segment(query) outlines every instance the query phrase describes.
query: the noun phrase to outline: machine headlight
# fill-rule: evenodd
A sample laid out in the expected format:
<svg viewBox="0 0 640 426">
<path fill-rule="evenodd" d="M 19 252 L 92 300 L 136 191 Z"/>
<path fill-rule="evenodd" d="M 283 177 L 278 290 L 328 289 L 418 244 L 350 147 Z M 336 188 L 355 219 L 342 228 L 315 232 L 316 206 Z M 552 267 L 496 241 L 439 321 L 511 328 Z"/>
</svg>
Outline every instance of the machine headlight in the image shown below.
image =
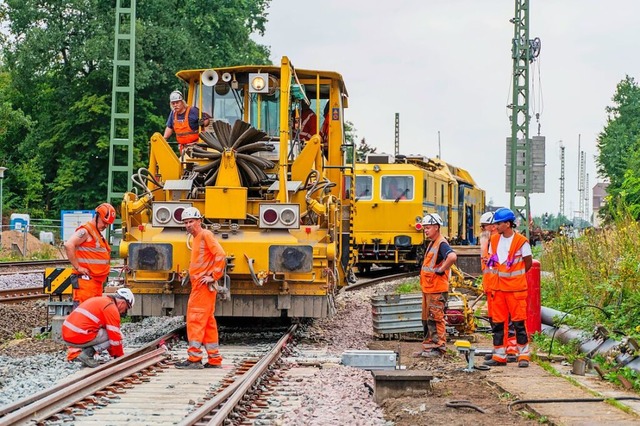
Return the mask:
<svg viewBox="0 0 640 426">
<path fill-rule="evenodd" d="M 296 219 L 296 214 L 293 209 L 286 208 L 281 211 L 280 218 L 281 221 L 284 225 L 289 226 L 295 223 Z"/>
<path fill-rule="evenodd" d="M 260 91 L 264 89 L 266 83 L 263 77 L 259 76 L 257 76 L 252 80 L 251 84 L 253 89 L 257 91 Z"/>
<path fill-rule="evenodd" d="M 158 208 L 156 212 L 156 219 L 159 223 L 164 224 L 168 223 L 171 219 L 172 216 L 170 210 L 166 207 L 162 207 Z"/>
</svg>

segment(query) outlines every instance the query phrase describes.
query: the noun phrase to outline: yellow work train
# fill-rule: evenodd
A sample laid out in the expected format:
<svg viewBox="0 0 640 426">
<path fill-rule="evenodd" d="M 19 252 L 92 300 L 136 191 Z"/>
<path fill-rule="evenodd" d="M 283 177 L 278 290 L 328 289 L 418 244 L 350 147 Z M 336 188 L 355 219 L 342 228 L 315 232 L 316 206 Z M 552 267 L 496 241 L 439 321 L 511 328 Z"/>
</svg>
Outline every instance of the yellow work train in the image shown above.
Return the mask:
<svg viewBox="0 0 640 426">
<path fill-rule="evenodd" d="M 120 256 L 125 260 L 124 277 L 127 285 L 137 295 L 132 315 L 185 315 L 190 285 L 185 277 L 189 264 L 191 243 L 181 221 L 182 210 L 193 205 L 204 215 L 204 226 L 213 231 L 227 254 L 227 270 L 223 285 L 230 290 L 230 300 L 217 300 L 216 316 L 252 317 L 326 317 L 333 311 L 333 296 L 337 289 L 353 279 L 351 237 L 352 203 L 343 178 L 345 168 L 343 110 L 347 107 L 348 95 L 342 76 L 334 72 L 296 69 L 286 56 L 279 65 L 249 66 L 179 71 L 177 75 L 188 89 L 187 103 L 209 113 L 214 119 L 197 144 L 189 146 L 179 157 L 159 132 L 151 136 L 149 166 L 132 176 L 138 191 L 125 194 L 121 209 L 123 228 Z M 315 133 L 308 141 L 300 138 L 300 119 L 306 112 L 303 103 L 314 112 Z"/>
<path fill-rule="evenodd" d="M 437 212 L 445 223 L 441 231 L 451 244 L 462 245 L 475 245 L 480 231 L 480 217 L 485 207 L 485 192 L 479 188 L 466 170 L 450 165 L 439 159 L 431 159 L 420 156 L 393 156 L 385 154 L 369 154 L 365 163 L 355 164 L 355 177 L 353 236 L 359 271 L 366 272 L 374 265 L 398 268 L 402 266 L 412 268 L 421 264 L 424 254 L 425 242 L 420 219 L 427 213 Z M 346 184 L 350 186 L 350 176 Z"/>
</svg>

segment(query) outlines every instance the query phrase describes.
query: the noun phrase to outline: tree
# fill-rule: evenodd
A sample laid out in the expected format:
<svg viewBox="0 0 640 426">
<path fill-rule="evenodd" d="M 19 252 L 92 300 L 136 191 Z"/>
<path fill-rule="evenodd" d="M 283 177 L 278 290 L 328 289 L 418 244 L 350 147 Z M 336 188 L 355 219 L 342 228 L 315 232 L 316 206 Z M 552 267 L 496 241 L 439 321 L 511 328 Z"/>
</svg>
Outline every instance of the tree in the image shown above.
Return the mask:
<svg viewBox="0 0 640 426">
<path fill-rule="evenodd" d="M 609 179 L 610 184 L 607 190 L 613 203 L 608 203 L 602 211 L 607 217 L 614 213 L 615 204 L 621 202 L 629 206 L 636 219 L 640 218 L 640 195 L 635 187 L 640 180 L 640 155 L 638 151 L 640 147 L 640 88 L 632 77 L 627 76 L 616 86 L 616 91 L 612 99 L 614 104 L 605 108 L 608 115 L 606 126 L 598 136 L 598 146 L 599 152 L 596 160 L 599 175 Z"/>
<path fill-rule="evenodd" d="M 34 190 L 10 185 L 16 196 L 15 205 L 38 207 L 51 216 L 57 216 L 59 209 L 91 208 L 105 199 L 108 167 L 115 4 L 99 0 L 8 0 L 0 4 L 0 17 L 5 20 L 9 36 L 1 49 L 5 60 L 1 70 L 7 75 L 5 88 L 0 82 L 0 127 L 3 119 L 12 126 L 4 140 L 0 134 L 0 158 L 10 160 L 16 169 L 20 166 L 42 185 L 42 198 L 38 200 L 27 193 Z M 269 49 L 251 40 L 250 34 L 263 34 L 269 0 L 187 0 L 180 2 L 165 0 L 139 1 L 137 5 L 136 50 L 135 152 L 134 159 L 137 165 L 146 164 L 150 135 L 163 129 L 168 111 L 168 93 L 180 85 L 174 74 L 182 69 L 237 65 L 244 63 L 268 63 Z"/>
</svg>

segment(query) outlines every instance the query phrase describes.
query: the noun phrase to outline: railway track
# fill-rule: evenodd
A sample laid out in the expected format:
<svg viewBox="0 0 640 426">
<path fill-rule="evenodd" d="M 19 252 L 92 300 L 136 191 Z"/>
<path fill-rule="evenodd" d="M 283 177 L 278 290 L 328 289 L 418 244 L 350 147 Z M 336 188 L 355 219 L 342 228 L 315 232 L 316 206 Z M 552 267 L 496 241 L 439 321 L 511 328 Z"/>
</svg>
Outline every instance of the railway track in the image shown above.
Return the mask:
<svg viewBox="0 0 640 426">
<path fill-rule="evenodd" d="M 367 287 L 386 282 L 405 278 L 416 277 L 419 275 L 419 271 L 413 271 L 389 274 L 389 269 L 381 269 L 370 272 L 374 276 L 368 275 L 361 275 L 356 282 L 344 288 L 345 291 L 350 291 Z"/>
<path fill-rule="evenodd" d="M 268 378 L 274 374 L 274 365 L 282 355 L 288 342 L 292 339 L 296 326 L 292 326 L 275 344 L 263 345 L 224 346 L 220 349 L 224 359 L 221 369 L 179 370 L 172 366 L 176 359 L 185 354 L 184 348 L 176 349 L 176 345 L 183 330 L 176 330 L 116 360 L 107 363 L 95 369 L 83 369 L 79 374 L 56 386 L 10 405 L 0 408 L 0 425 L 19 424 L 34 422 L 39 424 L 71 422 L 76 425 L 118 424 L 133 423 L 152 425 L 175 424 L 189 425 L 204 424 L 222 424 L 230 415 L 236 419 L 240 416 L 249 418 L 268 405 L 264 401 Z"/>
<path fill-rule="evenodd" d="M 44 299 L 49 297 L 49 295 L 43 293 L 43 286 L 37 287 L 19 288 L 4 290 L 0 290 L 0 303 L 4 304 L 17 303 L 25 301 Z"/>
<path fill-rule="evenodd" d="M 69 267 L 70 265 L 68 259 L 56 259 L 54 260 L 40 260 L 22 261 L 0 262 L 0 275 L 10 275 L 22 273 L 44 273 L 45 268 L 56 267 Z"/>
</svg>

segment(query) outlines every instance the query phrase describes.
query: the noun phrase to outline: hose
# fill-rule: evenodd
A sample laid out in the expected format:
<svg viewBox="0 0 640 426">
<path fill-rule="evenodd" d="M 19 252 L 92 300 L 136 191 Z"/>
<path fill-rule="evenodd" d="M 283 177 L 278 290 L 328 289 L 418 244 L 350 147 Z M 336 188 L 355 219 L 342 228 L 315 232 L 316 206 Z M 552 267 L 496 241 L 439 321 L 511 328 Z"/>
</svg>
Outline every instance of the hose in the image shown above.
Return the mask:
<svg viewBox="0 0 640 426">
<path fill-rule="evenodd" d="M 609 400 L 614 400 L 618 401 L 625 400 L 629 400 L 640 401 L 640 397 L 621 396 L 623 397 L 607 397 L 585 398 L 574 398 L 540 399 L 531 399 L 519 400 L 511 402 L 508 406 L 509 413 L 511 410 L 514 405 L 526 404 L 551 403 L 570 403 L 593 402 L 601 402 Z"/>
</svg>

